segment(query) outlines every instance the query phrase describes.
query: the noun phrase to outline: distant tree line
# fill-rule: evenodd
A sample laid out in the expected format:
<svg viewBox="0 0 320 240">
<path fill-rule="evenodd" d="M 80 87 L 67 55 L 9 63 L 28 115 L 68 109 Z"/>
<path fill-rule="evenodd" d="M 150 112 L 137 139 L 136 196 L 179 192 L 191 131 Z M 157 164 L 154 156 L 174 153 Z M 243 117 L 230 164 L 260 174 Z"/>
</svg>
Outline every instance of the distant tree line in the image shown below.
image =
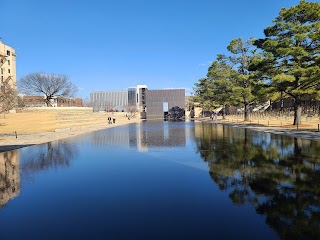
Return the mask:
<svg viewBox="0 0 320 240">
<path fill-rule="evenodd" d="M 265 38 L 259 39 L 251 38 L 247 40 L 240 38 L 233 39 L 227 47 L 230 56 L 219 53 L 209 68 L 205 78 L 200 79 L 194 85 L 195 96 L 193 101 L 206 110 L 213 110 L 220 106 L 223 106 L 223 114 L 226 106 L 237 106 L 244 109 L 244 120 L 249 121 L 250 105 L 257 104 L 288 98 L 293 100 L 294 121 L 294 125 L 301 124 L 302 108 L 302 101 L 306 99 L 320 100 L 320 4 L 316 2 L 309 2 L 302 0 L 297 5 L 289 8 L 282 8 L 279 14 L 273 21 L 272 25 L 264 29 Z"/>
</svg>

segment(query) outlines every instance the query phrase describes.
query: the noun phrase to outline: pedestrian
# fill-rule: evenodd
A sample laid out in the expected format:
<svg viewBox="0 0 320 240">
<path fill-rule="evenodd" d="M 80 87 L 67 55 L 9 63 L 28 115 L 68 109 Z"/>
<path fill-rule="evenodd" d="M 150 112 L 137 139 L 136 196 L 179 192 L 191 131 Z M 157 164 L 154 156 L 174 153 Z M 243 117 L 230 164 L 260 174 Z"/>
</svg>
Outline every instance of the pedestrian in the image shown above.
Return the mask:
<svg viewBox="0 0 320 240">
<path fill-rule="evenodd" d="M 116 117 L 113 117 L 113 123 L 117 122 L 116 121 Z"/>
<path fill-rule="evenodd" d="M 109 115 L 108 120 L 108 124 L 111 124 L 111 117 Z"/>
</svg>

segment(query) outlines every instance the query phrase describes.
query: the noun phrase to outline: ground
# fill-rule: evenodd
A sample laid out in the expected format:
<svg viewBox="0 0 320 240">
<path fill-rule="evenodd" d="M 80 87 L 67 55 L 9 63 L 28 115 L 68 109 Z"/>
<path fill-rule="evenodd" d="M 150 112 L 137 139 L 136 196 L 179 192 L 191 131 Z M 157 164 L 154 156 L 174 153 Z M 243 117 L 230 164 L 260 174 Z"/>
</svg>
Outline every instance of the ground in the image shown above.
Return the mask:
<svg viewBox="0 0 320 240">
<path fill-rule="evenodd" d="M 43 143 L 55 140 L 86 133 L 103 129 L 142 121 L 138 117 L 128 119 L 127 114 L 122 112 L 114 113 L 93 113 L 91 108 L 69 108 L 61 109 L 55 108 L 55 109 L 24 111 L 25 112 L 12 113 L 0 116 L 0 151 L 4 151 L 18 148 L 30 145 Z M 274 133 L 299 137 L 315 140 L 320 140 L 319 126 L 320 122 L 319 117 L 308 118 L 304 117 L 300 126 L 293 126 L 293 119 L 286 117 L 277 117 L 253 118 L 249 121 L 244 122 L 242 118 L 234 116 L 228 116 L 224 121 L 220 116 L 216 122 L 242 127 L 252 128 L 258 131 L 266 131 Z M 110 117 L 116 117 L 116 124 L 108 124 L 107 118 Z M 199 118 L 195 121 L 204 121 L 215 122 L 208 118 Z"/>
<path fill-rule="evenodd" d="M 56 114 L 53 112 L 45 112 L 35 113 L 31 112 L 29 113 L 17 113 L 15 114 L 11 113 L 4 116 L 2 115 L 0 118 L 0 134 L 7 133 L 11 133 L 15 132 L 22 133 L 45 132 L 55 131 L 56 125 Z"/>
<path fill-rule="evenodd" d="M 82 109 L 65 109 L 59 110 L 55 109 L 43 111 L 36 111 L 13 113 L 0 116 L 0 151 L 4 151 L 30 145 L 43 143 L 55 140 L 77 135 L 112 127 L 128 124 L 141 121 L 138 117 L 129 119 L 126 117 L 126 113 L 93 113 L 91 109 Z M 108 116 L 112 117 L 116 117 L 116 124 L 108 124 Z"/>
<path fill-rule="evenodd" d="M 256 118 L 252 117 L 250 121 L 244 121 L 243 118 L 234 116 L 226 116 L 226 120 L 222 120 L 222 116 L 218 119 L 225 122 L 229 122 L 241 124 L 258 125 L 266 127 L 279 127 L 285 129 L 297 129 L 310 131 L 315 132 L 319 130 L 320 119 L 318 116 L 310 117 L 302 117 L 302 121 L 301 125 L 295 126 L 297 125 L 293 125 L 293 117 L 264 117 Z"/>
</svg>

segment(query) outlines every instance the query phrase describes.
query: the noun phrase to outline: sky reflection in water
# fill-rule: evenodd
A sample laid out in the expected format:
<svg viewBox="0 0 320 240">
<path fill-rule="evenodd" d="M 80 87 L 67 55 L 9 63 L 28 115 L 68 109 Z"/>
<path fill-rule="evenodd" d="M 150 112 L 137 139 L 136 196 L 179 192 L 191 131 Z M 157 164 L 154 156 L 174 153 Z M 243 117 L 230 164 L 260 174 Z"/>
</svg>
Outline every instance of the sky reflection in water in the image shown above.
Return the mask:
<svg viewBox="0 0 320 240">
<path fill-rule="evenodd" d="M 319 183 L 320 173 L 319 142 L 291 138 L 282 136 L 219 125 L 188 122 L 148 122 L 138 125 L 132 125 L 95 132 L 86 135 L 25 148 L 0 154 L 0 223 L 2 227 L 1 239 L 138 239 L 232 239 L 236 238 L 265 239 L 287 239 L 320 238 L 319 221 L 320 192 Z"/>
</svg>

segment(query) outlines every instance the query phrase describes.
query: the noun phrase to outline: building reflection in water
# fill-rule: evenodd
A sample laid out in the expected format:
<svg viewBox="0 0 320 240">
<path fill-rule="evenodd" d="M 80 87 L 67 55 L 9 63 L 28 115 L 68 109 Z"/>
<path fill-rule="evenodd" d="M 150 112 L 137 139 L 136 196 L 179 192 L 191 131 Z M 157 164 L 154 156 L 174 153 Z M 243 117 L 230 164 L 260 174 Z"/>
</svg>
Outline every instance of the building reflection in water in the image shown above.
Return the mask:
<svg viewBox="0 0 320 240">
<path fill-rule="evenodd" d="M 255 208 L 256 213 L 266 215 L 266 223 L 278 232 L 279 236 L 284 239 L 320 239 L 320 189 L 319 185 L 320 179 L 320 142 L 307 140 L 260 132 L 255 132 L 248 129 L 238 128 L 214 124 L 197 124 L 195 128 L 195 139 L 198 152 L 204 161 L 208 163 L 210 177 L 220 190 L 228 192 L 230 200 L 236 205 L 248 204 Z"/>
<path fill-rule="evenodd" d="M 14 198 L 20 194 L 20 163 L 20 150 L 12 150 L 14 151 L 0 152 L 0 208 L 4 207 L 7 203 L 10 200 Z"/>
<path fill-rule="evenodd" d="M 90 134 L 91 138 L 91 142 L 94 147 L 111 147 L 128 148 L 129 146 L 129 131 L 119 131 L 118 132 L 116 128 L 111 128 L 106 130 L 93 132 L 94 133 Z M 125 126 L 123 127 L 127 127 L 129 126 Z"/>
<path fill-rule="evenodd" d="M 5 206 L 9 201 L 20 194 L 20 178 L 27 180 L 33 179 L 33 177 L 37 172 L 64 167 L 68 167 L 70 165 L 70 161 L 75 158 L 78 152 L 76 146 L 65 140 L 60 140 L 51 142 L 26 148 L 4 152 L 0 152 L 0 208 Z M 24 158 L 20 160 L 20 153 L 25 151 L 28 153 L 23 154 Z"/>
<path fill-rule="evenodd" d="M 140 151 L 148 151 L 149 148 L 169 148 L 186 147 L 186 126 L 184 122 L 146 122 L 141 124 L 137 124 L 135 131 L 130 131 L 130 147 L 136 147 Z"/>
<path fill-rule="evenodd" d="M 95 147 L 111 147 L 132 148 L 136 148 L 140 151 L 148 151 L 149 148 L 155 148 L 186 147 L 186 127 L 184 123 L 174 122 L 146 122 L 139 124 L 134 124 L 127 126 L 123 126 L 129 129 L 126 131 L 119 131 L 115 128 L 111 128 L 104 131 L 98 131 L 92 134 L 92 142 Z"/>
</svg>

